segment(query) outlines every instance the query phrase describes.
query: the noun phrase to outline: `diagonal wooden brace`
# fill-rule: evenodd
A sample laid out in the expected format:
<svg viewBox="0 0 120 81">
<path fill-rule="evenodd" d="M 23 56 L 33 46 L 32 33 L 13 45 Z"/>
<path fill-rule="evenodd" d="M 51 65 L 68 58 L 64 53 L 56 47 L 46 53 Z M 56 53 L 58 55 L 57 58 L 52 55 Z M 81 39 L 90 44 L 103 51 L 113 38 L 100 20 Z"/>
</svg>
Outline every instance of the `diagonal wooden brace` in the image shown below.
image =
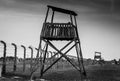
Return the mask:
<svg viewBox="0 0 120 81">
<path fill-rule="evenodd" d="M 60 51 L 49 41 L 44 40 L 44 42 L 45 42 L 57 51 L 59 52 L 57 53 L 60 53 L 62 57 L 64 57 L 74 68 L 81 72 L 71 61 L 67 56 Z M 75 44 L 77 44 L 76 42 Z"/>
<path fill-rule="evenodd" d="M 46 42 L 46 47 L 43 60 L 42 63 L 41 70 L 40 74 L 41 72 L 40 77 L 44 74 L 43 73 L 45 63 L 47 50 L 48 48 L 48 44 Z"/>
<path fill-rule="evenodd" d="M 47 68 L 42 72 L 44 73 L 48 70 L 56 63 L 63 57 L 63 55 L 55 61 Z M 76 44 L 75 44 L 65 52 L 64 55 L 68 53 Z M 79 71 L 79 69 L 77 67 L 76 69 Z"/>
<path fill-rule="evenodd" d="M 59 50 L 62 51 L 73 42 L 73 40 L 71 41 L 62 48 Z M 58 56 L 58 52 L 50 58 L 50 60 L 56 56 L 57 54 Z"/>
</svg>

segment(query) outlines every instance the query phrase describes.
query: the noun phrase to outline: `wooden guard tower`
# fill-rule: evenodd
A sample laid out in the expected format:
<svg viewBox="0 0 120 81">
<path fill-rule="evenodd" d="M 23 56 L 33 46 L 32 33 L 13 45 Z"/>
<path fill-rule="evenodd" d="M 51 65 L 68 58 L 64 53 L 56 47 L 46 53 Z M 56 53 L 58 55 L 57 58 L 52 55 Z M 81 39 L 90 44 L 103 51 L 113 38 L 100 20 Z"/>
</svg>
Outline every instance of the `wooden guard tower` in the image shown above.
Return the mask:
<svg viewBox="0 0 120 81">
<path fill-rule="evenodd" d="M 48 9 L 46 14 L 45 21 L 44 21 L 40 37 L 39 50 L 40 52 L 42 48 L 41 49 L 42 41 L 45 43 L 44 50 L 45 51 L 42 58 L 41 62 L 40 71 L 40 78 L 42 77 L 44 73 L 48 70 L 56 63 L 62 58 L 65 58 L 74 68 L 78 70 L 81 76 L 83 75 L 87 76 L 86 75 L 85 69 L 83 63 L 83 58 L 81 49 L 80 40 L 78 34 L 77 25 L 76 18 L 77 14 L 73 11 L 60 8 L 58 8 L 53 6 L 47 5 Z M 57 50 L 57 53 L 53 55 L 50 59 L 54 58 L 55 56 L 59 54 L 61 56 L 57 59 L 51 64 L 46 68 L 45 69 L 45 65 L 47 61 L 46 62 L 47 58 L 46 60 L 46 54 L 48 50 L 48 46 L 52 47 L 56 52 Z M 68 23 L 54 23 L 53 21 L 54 17 L 54 13 L 57 12 L 58 12 L 69 15 L 70 17 L 70 22 Z M 78 63 L 77 64 L 79 65 L 75 65 L 70 58 L 66 55 L 74 46 L 76 49 L 77 59 Z M 59 49 L 52 43 L 50 42 L 55 41 L 57 40 L 58 41 L 65 41 L 69 42 L 61 49 Z M 49 22 L 47 22 L 48 17 L 50 9 L 52 12 L 51 21 Z M 73 47 L 72 45 L 65 53 L 61 52 L 72 43 L 74 43 Z M 41 57 L 43 55 L 37 55 Z"/>
<path fill-rule="evenodd" d="M 93 64 L 97 64 L 95 63 L 101 64 L 101 60 L 102 60 L 101 56 L 101 52 L 97 52 L 95 51 L 94 59 Z"/>
</svg>

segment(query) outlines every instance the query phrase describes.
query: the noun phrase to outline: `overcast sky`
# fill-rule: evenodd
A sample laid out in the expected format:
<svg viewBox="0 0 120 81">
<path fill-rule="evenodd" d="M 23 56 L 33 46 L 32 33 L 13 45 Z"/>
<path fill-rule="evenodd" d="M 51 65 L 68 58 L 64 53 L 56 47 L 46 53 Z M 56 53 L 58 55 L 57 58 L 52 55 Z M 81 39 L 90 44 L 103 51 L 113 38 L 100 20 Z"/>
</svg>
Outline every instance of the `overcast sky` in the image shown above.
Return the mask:
<svg viewBox="0 0 120 81">
<path fill-rule="evenodd" d="M 31 45 L 34 47 L 38 47 L 40 34 L 42 26 L 42 24 L 44 20 L 47 9 L 47 5 L 51 5 L 64 8 L 66 9 L 70 9 L 78 13 L 77 19 L 79 35 L 81 42 L 83 54 L 84 59 L 85 58 L 93 58 L 95 50 L 96 51 L 98 51 L 102 53 L 102 57 L 107 60 L 115 59 L 119 59 L 120 57 L 120 42 L 119 44 L 120 38 L 120 17 L 118 9 L 119 8 L 114 5 L 112 10 L 110 1 L 107 6 L 94 2 L 90 2 L 90 0 L 64 0 L 0 0 L 0 40 L 2 40 L 6 42 L 7 43 L 15 43 L 18 45 L 25 45 L 27 48 L 30 44 Z M 60 19 L 65 18 L 61 16 L 63 15 L 59 15 L 56 18 L 57 21 L 63 21 Z M 58 48 L 59 47 L 64 44 L 59 45 L 57 44 Z M 74 55 L 74 52 L 72 52 L 70 53 Z M 100 3 L 104 3 L 106 2 L 102 2 Z"/>
</svg>

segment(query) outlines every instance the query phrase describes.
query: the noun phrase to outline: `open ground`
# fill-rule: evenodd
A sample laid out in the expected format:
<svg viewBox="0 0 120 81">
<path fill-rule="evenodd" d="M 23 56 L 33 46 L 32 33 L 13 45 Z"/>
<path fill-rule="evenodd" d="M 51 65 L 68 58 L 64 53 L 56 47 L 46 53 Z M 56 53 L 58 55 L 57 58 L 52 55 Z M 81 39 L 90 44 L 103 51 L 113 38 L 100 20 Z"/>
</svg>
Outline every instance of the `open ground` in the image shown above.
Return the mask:
<svg viewBox="0 0 120 81">
<path fill-rule="evenodd" d="M 118 65 L 113 65 L 108 64 L 104 65 L 100 66 L 102 65 L 93 65 L 85 66 L 87 74 L 87 79 L 84 80 L 87 81 L 120 81 L 120 66 Z M 51 81 L 82 81 L 80 80 L 80 76 L 79 72 L 74 69 L 70 68 L 72 69 L 68 68 L 70 69 L 58 70 L 54 71 L 50 72 L 50 71 L 46 73 L 43 77 L 43 79 Z M 24 79 L 22 78 L 18 80 L 12 79 L 7 79 L 3 78 L 2 80 L 2 77 L 0 81 L 27 81 L 29 76 L 29 73 L 25 72 L 27 73 L 20 72 L 22 73 L 18 72 L 20 73 L 15 73 L 14 76 L 16 75 L 16 76 L 20 75 L 20 76 L 24 77 Z M 35 76 L 34 80 L 35 79 L 39 77 L 39 73 L 37 72 L 36 71 Z M 14 75 L 10 76 L 7 78 L 12 77 L 14 77 L 12 76 Z M 8 73 L 9 76 L 11 73 Z"/>
</svg>

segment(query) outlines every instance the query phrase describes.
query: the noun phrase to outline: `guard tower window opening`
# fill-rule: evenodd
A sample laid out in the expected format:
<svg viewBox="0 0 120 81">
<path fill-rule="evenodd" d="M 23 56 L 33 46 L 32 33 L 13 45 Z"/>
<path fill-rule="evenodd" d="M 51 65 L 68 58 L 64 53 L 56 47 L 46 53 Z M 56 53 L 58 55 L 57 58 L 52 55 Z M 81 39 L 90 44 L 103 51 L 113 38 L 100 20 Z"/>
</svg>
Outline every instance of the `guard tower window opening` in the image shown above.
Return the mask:
<svg viewBox="0 0 120 81">
<path fill-rule="evenodd" d="M 54 10 L 54 8 L 50 6 L 49 5 L 47 10 L 46 17 L 44 23 L 56 23 L 57 22 L 57 23 L 63 23 L 64 22 L 64 23 L 71 23 L 76 26 L 77 23 L 76 23 L 76 16 L 78 15 L 74 12 L 73 11 L 63 11 L 63 10 L 61 10 L 59 11 L 59 8 L 57 12 L 57 9 L 55 8 L 56 10 Z M 62 11 L 63 11 L 63 12 Z M 60 13 L 61 12 L 61 13 Z M 63 14 L 64 13 L 64 14 Z"/>
<path fill-rule="evenodd" d="M 54 14 L 54 18 L 53 23 L 67 23 L 71 22 L 70 17 L 70 15 L 65 14 L 57 12 L 54 12 L 55 16 Z M 48 17 L 47 22 L 49 22 L 50 24 L 51 19 L 50 18 L 52 17 L 52 13 L 50 13 Z M 51 10 L 50 9 L 50 11 L 51 11 Z"/>
</svg>

